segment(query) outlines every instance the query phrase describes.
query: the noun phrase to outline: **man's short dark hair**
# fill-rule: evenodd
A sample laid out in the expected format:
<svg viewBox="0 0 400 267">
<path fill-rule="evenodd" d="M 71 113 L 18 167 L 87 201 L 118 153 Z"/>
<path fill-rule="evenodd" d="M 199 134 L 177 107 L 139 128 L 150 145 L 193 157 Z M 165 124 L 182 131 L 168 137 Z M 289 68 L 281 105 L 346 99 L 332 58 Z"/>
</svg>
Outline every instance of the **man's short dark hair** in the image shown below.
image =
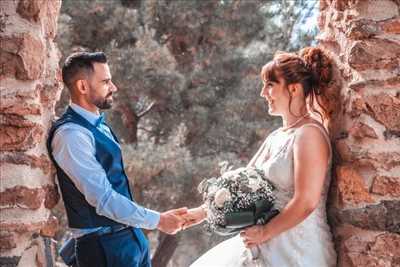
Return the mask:
<svg viewBox="0 0 400 267">
<path fill-rule="evenodd" d="M 63 81 L 68 88 L 72 90 L 74 82 L 78 79 L 80 75 L 91 75 L 94 71 L 93 62 L 102 63 L 107 63 L 107 58 L 103 52 L 76 52 L 67 57 L 64 64 L 62 68 L 62 77 Z"/>
</svg>

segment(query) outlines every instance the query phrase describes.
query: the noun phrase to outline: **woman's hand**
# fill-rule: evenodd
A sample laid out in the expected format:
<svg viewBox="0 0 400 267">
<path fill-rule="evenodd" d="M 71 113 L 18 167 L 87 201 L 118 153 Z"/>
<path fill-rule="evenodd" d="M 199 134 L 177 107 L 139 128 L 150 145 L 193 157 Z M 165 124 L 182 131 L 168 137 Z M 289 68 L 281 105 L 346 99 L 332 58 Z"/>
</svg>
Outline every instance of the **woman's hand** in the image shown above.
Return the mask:
<svg viewBox="0 0 400 267">
<path fill-rule="evenodd" d="M 240 235 L 246 247 L 247 248 L 251 248 L 267 241 L 270 239 L 267 233 L 267 230 L 266 225 L 257 225 L 250 227 L 240 232 Z"/>
<path fill-rule="evenodd" d="M 189 209 L 187 213 L 183 216 L 185 220 L 185 222 L 183 226 L 183 229 L 186 229 L 193 226 L 201 223 L 206 218 L 207 214 L 205 208 L 202 206 L 199 207 L 190 209 Z"/>
</svg>

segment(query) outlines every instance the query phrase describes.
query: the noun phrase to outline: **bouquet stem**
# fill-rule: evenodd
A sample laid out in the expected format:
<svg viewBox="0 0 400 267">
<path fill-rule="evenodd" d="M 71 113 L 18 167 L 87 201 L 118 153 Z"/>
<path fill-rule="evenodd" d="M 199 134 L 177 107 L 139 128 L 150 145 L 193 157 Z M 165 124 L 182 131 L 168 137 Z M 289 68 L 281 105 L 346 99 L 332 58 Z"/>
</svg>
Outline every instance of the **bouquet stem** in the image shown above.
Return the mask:
<svg viewBox="0 0 400 267">
<path fill-rule="evenodd" d="M 260 253 L 260 250 L 258 246 L 250 248 L 249 249 L 251 257 L 251 259 L 255 267 L 260 267 L 264 266 L 263 263 Z"/>
</svg>

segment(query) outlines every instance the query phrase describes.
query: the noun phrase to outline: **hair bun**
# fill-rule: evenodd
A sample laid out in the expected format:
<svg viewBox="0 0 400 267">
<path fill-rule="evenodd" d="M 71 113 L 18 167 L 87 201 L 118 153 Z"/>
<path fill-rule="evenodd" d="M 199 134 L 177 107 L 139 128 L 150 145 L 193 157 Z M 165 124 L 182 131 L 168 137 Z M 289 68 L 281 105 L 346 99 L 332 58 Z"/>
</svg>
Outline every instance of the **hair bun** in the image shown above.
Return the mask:
<svg viewBox="0 0 400 267">
<path fill-rule="evenodd" d="M 317 47 L 307 47 L 299 51 L 299 54 L 303 59 L 306 65 L 310 70 L 312 74 L 313 78 L 314 86 L 315 93 L 318 95 L 322 93 L 321 90 L 324 90 L 328 85 L 332 79 L 332 61 L 322 49 Z"/>
</svg>

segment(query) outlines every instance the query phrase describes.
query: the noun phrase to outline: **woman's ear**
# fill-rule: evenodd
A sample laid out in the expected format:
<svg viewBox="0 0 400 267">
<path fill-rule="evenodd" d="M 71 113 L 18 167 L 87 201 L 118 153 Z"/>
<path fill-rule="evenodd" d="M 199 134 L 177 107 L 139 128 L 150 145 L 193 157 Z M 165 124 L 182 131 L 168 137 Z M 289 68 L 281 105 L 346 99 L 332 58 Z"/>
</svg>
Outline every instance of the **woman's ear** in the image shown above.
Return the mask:
<svg viewBox="0 0 400 267">
<path fill-rule="evenodd" d="M 300 94 L 301 94 L 302 90 L 301 84 L 299 83 L 292 83 L 294 84 L 290 84 L 289 83 L 288 88 L 290 95 L 294 96 Z"/>
</svg>

